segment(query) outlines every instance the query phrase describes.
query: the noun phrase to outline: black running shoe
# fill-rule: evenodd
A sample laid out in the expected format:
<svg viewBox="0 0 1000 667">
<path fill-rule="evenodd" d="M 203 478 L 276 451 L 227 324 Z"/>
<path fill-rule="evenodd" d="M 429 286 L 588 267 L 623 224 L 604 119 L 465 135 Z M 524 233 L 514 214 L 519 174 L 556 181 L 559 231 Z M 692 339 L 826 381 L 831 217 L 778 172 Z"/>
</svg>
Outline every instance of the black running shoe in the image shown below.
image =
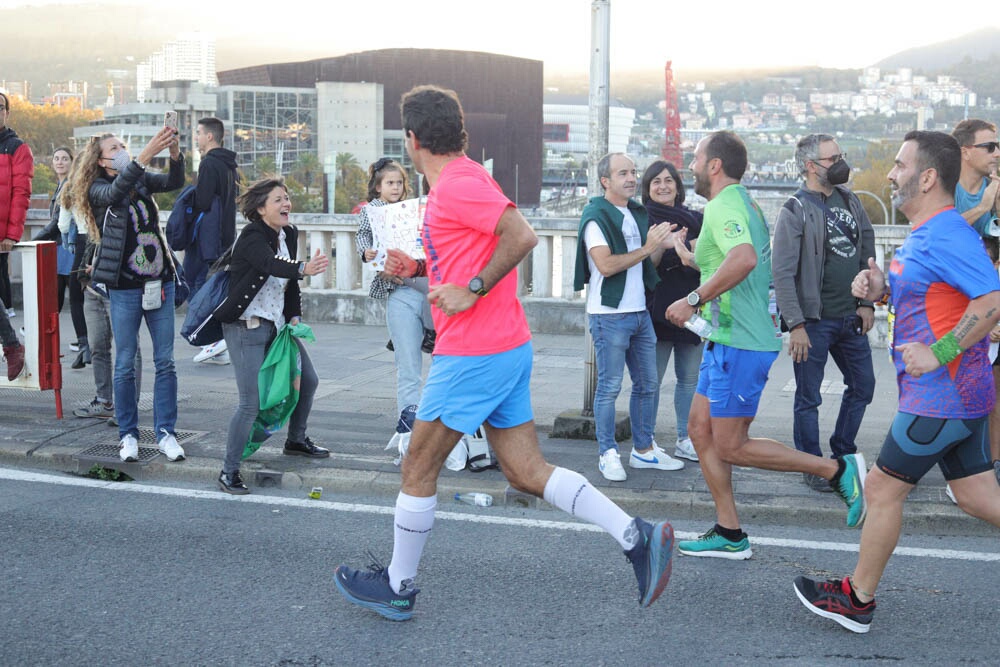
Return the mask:
<svg viewBox="0 0 1000 667">
<path fill-rule="evenodd" d="M 859 607 L 854 604 L 851 598 L 851 590 L 848 578 L 821 581 L 799 576 L 794 579 L 795 592 L 800 600 L 809 610 L 818 615 L 827 618 L 856 633 L 865 633 L 869 631 L 876 605 L 875 600 Z"/>
<path fill-rule="evenodd" d="M 412 580 L 404 580 L 401 593 L 395 593 L 390 585 L 387 570 L 377 559 L 372 556 L 372 562 L 366 571 L 356 570 L 345 565 L 337 566 L 334 575 L 335 583 L 338 589 L 348 601 L 376 612 L 389 620 L 398 621 L 410 620 L 415 604 L 415 598 L 420 589 L 412 588 Z"/>
</svg>

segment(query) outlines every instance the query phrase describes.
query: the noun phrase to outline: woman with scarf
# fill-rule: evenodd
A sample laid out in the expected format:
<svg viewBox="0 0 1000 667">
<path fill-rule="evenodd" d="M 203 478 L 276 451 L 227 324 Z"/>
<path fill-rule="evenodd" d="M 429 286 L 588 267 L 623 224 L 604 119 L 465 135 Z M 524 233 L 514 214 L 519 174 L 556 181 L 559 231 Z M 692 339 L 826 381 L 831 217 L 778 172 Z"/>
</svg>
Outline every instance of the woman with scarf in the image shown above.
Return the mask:
<svg viewBox="0 0 1000 667">
<path fill-rule="evenodd" d="M 674 456 L 699 461 L 687 432 L 688 416 L 697 384 L 703 344 L 697 335 L 668 321 L 665 314 L 669 305 L 678 299 L 683 298 L 700 285 L 700 272 L 681 259 L 690 256 L 690 249 L 701 230 L 702 214 L 684 206 L 685 190 L 676 167 L 669 162 L 658 160 L 650 165 L 644 172 L 641 183 L 641 197 L 648 214 L 650 225 L 659 224 L 675 225 L 680 238 L 686 237 L 680 252 L 672 248 L 665 250 L 657 269 L 660 281 L 653 292 L 647 294 L 647 307 L 650 312 L 657 339 L 656 353 L 658 377 L 660 385 L 672 355 L 676 380 L 674 391 L 674 403 L 677 437 Z M 658 415 L 659 397 L 658 392 L 653 413 Z"/>
</svg>

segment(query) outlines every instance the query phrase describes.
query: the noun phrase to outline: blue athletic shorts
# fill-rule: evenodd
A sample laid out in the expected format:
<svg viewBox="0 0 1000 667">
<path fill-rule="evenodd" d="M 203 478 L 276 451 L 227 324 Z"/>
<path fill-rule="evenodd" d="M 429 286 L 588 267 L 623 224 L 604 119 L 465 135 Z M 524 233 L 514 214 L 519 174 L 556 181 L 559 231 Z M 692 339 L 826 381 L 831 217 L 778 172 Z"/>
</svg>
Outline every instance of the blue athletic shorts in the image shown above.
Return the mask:
<svg viewBox="0 0 1000 667">
<path fill-rule="evenodd" d="M 432 421 L 439 418 L 449 428 L 464 433 L 473 433 L 484 421 L 497 428 L 510 428 L 533 420 L 530 393 L 530 381 L 533 359 L 533 347 L 530 341 L 518 347 L 498 354 L 478 356 L 436 355 L 433 360 L 418 409 L 417 420 Z"/>
<path fill-rule="evenodd" d="M 711 417 L 755 417 L 761 394 L 767 381 L 770 368 L 777 357 L 779 352 L 744 350 L 709 341 L 705 346 L 699 373 L 697 392 L 709 399 Z"/>
<path fill-rule="evenodd" d="M 950 481 L 978 474 L 992 469 L 989 444 L 988 417 L 969 419 L 946 419 L 918 416 L 905 413 L 897 413 L 875 464 L 889 476 L 914 485 L 937 463 L 945 479 Z"/>
</svg>

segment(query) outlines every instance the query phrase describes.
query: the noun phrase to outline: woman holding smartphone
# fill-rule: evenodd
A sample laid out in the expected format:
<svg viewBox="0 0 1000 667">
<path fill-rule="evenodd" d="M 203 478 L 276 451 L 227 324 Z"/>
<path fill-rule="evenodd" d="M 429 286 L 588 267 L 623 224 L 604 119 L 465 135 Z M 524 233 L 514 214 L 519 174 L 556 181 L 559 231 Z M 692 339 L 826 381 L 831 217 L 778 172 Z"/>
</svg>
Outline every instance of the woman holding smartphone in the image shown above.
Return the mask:
<svg viewBox="0 0 1000 667">
<path fill-rule="evenodd" d="M 219 488 L 227 493 L 240 495 L 250 493 L 240 474 L 240 461 L 259 410 L 258 376 L 269 346 L 285 323 L 299 324 L 301 317 L 300 279 L 325 272 L 329 259 L 319 251 L 307 261 L 297 261 L 297 230 L 290 222 L 291 202 L 283 180 L 270 178 L 252 183 L 238 200 L 238 209 L 248 221 L 233 247 L 229 263 L 230 283 L 227 297 L 215 312 L 215 317 L 223 323 L 223 332 L 232 363 L 239 394 L 239 404 L 230 422 L 222 471 L 218 479 Z M 289 420 L 288 436 L 283 449 L 283 454 L 315 458 L 329 457 L 329 450 L 318 446 L 306 435 L 307 423 L 318 382 L 318 377 L 305 347 L 298 339 L 294 339 L 298 346 L 301 364 L 301 377 L 298 402 Z"/>
<path fill-rule="evenodd" d="M 98 244 L 91 274 L 92 282 L 107 286 L 112 330 L 115 343 L 114 394 L 115 417 L 119 425 L 120 445 L 119 457 L 125 462 L 138 460 L 138 398 L 134 368 L 139 328 L 144 319 L 152 339 L 155 371 L 153 409 L 153 421 L 159 449 L 171 461 L 183 460 L 185 455 L 175 437 L 177 410 L 177 381 L 173 358 L 174 328 L 174 269 L 169 247 L 160 229 L 157 206 L 151 194 L 179 189 L 184 183 L 184 161 L 179 149 L 177 135 L 172 128 L 163 127 L 134 159 L 118 136 L 107 134 L 92 138 L 79 158 L 80 162 L 71 186 L 71 209 L 83 213 L 91 242 Z M 149 163 L 164 149 L 169 149 L 169 173 L 155 174 L 147 172 Z"/>
</svg>

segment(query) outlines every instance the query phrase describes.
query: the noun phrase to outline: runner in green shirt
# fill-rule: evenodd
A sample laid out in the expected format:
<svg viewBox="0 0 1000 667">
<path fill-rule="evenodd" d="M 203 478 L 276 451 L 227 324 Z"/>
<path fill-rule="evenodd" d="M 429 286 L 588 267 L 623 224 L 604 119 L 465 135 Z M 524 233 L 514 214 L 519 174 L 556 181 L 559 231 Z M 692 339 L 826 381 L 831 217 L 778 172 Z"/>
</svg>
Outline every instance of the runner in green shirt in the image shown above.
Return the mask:
<svg viewBox="0 0 1000 667">
<path fill-rule="evenodd" d="M 847 526 L 859 526 L 866 510 L 862 491 L 866 464 L 859 453 L 832 460 L 801 452 L 771 439 L 748 436 L 770 368 L 782 347 L 768 309 L 771 274 L 771 253 L 767 227 L 759 208 L 740 183 L 748 162 L 745 145 L 733 132 L 716 132 L 699 141 L 692 164 L 696 192 L 709 200 L 694 257 L 702 273 L 699 288 L 669 306 L 666 317 L 680 327 L 699 309 L 715 328 L 708 335 L 689 419 L 689 435 L 698 454 L 704 476 L 716 506 L 717 523 L 698 539 L 678 542 L 678 551 L 685 555 L 748 560 L 752 555 L 748 537 L 741 529 L 732 489 L 732 465 L 808 473 L 825 478 L 848 506 Z"/>
</svg>

